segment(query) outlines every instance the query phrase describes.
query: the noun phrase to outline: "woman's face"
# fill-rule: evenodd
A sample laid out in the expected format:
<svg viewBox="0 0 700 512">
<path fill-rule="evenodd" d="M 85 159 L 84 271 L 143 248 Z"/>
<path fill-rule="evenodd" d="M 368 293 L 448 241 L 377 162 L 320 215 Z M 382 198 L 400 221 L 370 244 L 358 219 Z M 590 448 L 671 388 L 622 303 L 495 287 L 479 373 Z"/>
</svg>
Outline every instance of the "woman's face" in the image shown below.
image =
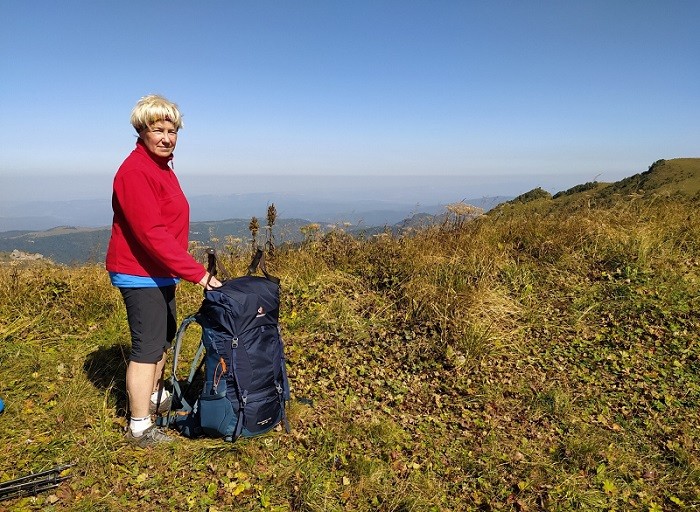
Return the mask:
<svg viewBox="0 0 700 512">
<path fill-rule="evenodd" d="M 141 132 L 140 137 L 143 140 L 146 147 L 150 152 L 157 156 L 166 158 L 171 156 L 175 148 L 177 140 L 177 130 L 172 122 L 163 120 L 157 121 Z"/>
</svg>

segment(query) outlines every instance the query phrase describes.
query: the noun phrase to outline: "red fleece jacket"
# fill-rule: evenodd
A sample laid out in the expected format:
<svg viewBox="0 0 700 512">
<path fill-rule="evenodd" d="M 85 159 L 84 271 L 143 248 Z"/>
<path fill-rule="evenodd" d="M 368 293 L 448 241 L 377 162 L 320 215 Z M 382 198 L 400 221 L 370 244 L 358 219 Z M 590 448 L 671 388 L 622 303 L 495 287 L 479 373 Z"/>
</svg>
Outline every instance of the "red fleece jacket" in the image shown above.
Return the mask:
<svg viewBox="0 0 700 512">
<path fill-rule="evenodd" d="M 112 202 L 114 214 L 111 235 L 106 257 L 106 267 L 108 271 L 140 276 L 161 277 L 179 277 L 195 283 L 199 282 L 206 273 L 205 268 L 188 253 L 189 205 L 182 191 L 174 172 L 168 165 L 170 159 L 160 158 L 150 153 L 139 138 L 135 148 L 118 169 L 114 179 Z"/>
</svg>

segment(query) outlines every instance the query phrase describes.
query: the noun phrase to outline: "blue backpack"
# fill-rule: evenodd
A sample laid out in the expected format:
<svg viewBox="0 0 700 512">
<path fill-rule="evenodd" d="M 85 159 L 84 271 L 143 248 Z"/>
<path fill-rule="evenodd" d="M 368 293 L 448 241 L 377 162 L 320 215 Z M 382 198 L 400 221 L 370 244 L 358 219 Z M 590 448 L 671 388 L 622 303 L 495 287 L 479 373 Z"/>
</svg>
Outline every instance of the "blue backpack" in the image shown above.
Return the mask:
<svg viewBox="0 0 700 512">
<path fill-rule="evenodd" d="M 184 319 L 178 330 L 173 349 L 173 365 L 170 380 L 173 389 L 171 411 L 159 422 L 174 428 L 187 437 L 209 436 L 220 437 L 232 442 L 241 437 L 251 437 L 267 433 L 282 421 L 287 432 L 291 431 L 284 411 L 290 396 L 283 346 L 278 323 L 280 296 L 279 280 L 266 272 L 263 252 L 258 250 L 245 276 L 223 281 L 221 288 L 204 291 L 204 299 L 198 312 Z M 186 328 L 195 321 L 202 329 L 201 341 L 186 380 L 180 382 L 177 377 L 177 365 Z M 192 396 L 193 383 L 203 365 L 204 371 L 199 395 Z M 208 249 L 210 275 L 216 275 L 216 259 L 213 249 Z M 254 275 L 259 265 L 265 277 Z"/>
</svg>

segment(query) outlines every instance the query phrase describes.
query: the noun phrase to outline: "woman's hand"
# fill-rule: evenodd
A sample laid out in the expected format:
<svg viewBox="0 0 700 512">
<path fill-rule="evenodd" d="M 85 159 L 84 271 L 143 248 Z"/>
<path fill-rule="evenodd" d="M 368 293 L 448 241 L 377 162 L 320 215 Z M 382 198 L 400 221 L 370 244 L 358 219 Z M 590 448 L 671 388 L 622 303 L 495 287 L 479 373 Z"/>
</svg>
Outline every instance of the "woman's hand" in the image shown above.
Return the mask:
<svg viewBox="0 0 700 512">
<path fill-rule="evenodd" d="M 198 284 L 204 288 L 210 290 L 222 286 L 222 284 L 216 277 L 212 276 L 211 277 L 208 271 L 204 276 L 199 282 Z"/>
</svg>

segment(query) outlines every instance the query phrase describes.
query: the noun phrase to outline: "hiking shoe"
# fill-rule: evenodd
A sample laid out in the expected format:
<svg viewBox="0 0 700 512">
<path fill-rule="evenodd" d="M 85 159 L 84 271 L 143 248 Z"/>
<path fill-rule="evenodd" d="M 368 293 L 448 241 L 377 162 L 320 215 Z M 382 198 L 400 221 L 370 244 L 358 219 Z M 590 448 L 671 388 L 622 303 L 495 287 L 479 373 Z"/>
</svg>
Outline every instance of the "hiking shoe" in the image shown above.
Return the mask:
<svg viewBox="0 0 700 512">
<path fill-rule="evenodd" d="M 171 407 L 172 399 L 172 395 L 168 395 L 167 397 L 161 399 L 160 403 L 159 403 L 157 408 L 153 401 L 149 402 L 149 414 L 161 414 L 169 412 Z"/>
<path fill-rule="evenodd" d="M 170 442 L 174 440 L 174 439 L 163 432 L 157 425 L 153 424 L 145 430 L 141 436 L 137 437 L 134 436 L 130 428 L 127 429 L 126 436 L 127 441 L 142 448 L 146 448 L 157 444 Z"/>
</svg>

